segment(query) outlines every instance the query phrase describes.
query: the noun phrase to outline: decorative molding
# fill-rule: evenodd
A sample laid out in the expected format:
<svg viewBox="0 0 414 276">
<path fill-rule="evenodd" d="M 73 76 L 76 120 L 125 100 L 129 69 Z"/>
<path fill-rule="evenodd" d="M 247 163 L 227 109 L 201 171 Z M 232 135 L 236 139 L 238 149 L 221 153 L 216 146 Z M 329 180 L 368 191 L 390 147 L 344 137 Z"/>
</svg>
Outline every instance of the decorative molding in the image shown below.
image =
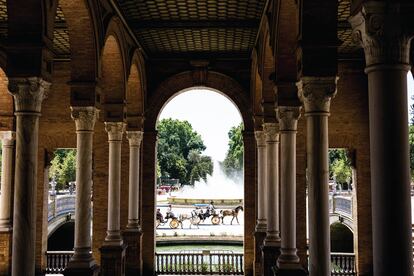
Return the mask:
<svg viewBox="0 0 414 276">
<path fill-rule="evenodd" d="M 278 119 L 279 123 L 279 128 L 280 132 L 289 131 L 297 131 L 297 127 L 298 119 L 300 118 L 301 108 L 300 106 L 279 106 L 276 110 L 276 115 Z"/>
<path fill-rule="evenodd" d="M 258 147 L 265 147 L 266 145 L 266 137 L 264 131 L 255 131 L 255 135 L 257 146 Z"/>
<path fill-rule="evenodd" d="M 373 65 L 388 64 L 401 64 L 408 65 L 410 53 L 410 40 L 413 36 L 402 27 L 405 25 L 403 15 L 400 11 L 404 8 L 399 4 L 395 4 L 381 1 L 368 1 L 363 3 L 360 11 L 355 15 L 350 17 L 349 21 L 353 29 L 353 40 L 358 43 L 364 48 L 366 63 L 368 67 Z"/>
<path fill-rule="evenodd" d="M 305 110 L 305 115 L 312 113 L 324 113 L 329 114 L 330 108 L 330 100 L 335 96 L 337 91 L 336 87 L 338 77 L 302 77 L 301 81 L 297 83 L 298 87 L 298 95 L 300 99 L 304 104 Z"/>
<path fill-rule="evenodd" d="M 71 116 L 73 120 L 75 120 L 76 127 L 76 131 L 93 131 L 98 115 L 99 111 L 93 106 L 79 107 L 75 106 L 74 108 L 72 105 L 71 110 Z"/>
<path fill-rule="evenodd" d="M 105 130 L 107 131 L 108 135 L 108 140 L 111 141 L 122 141 L 122 137 L 126 127 L 126 124 L 123 122 L 105 122 Z"/>
<path fill-rule="evenodd" d="M 267 143 L 272 142 L 279 142 L 279 136 L 278 125 L 275 123 L 264 123 L 263 125 L 263 129 L 265 134 L 265 138 Z"/>
<path fill-rule="evenodd" d="M 50 88 L 50 83 L 38 77 L 29 77 L 27 78 L 9 78 L 9 82 L 8 87 L 10 93 L 14 98 L 15 105 L 15 109 L 16 113 L 26 112 L 29 113 L 40 113 L 43 100 L 46 99 Z"/>
<path fill-rule="evenodd" d="M 16 139 L 16 133 L 13 131 L 0 131 L 0 138 L 3 147 L 13 147 L 15 139 Z"/>
<path fill-rule="evenodd" d="M 129 146 L 132 147 L 140 147 L 141 142 L 143 137 L 143 132 L 141 131 L 127 131 L 127 138 L 129 142 Z"/>
</svg>

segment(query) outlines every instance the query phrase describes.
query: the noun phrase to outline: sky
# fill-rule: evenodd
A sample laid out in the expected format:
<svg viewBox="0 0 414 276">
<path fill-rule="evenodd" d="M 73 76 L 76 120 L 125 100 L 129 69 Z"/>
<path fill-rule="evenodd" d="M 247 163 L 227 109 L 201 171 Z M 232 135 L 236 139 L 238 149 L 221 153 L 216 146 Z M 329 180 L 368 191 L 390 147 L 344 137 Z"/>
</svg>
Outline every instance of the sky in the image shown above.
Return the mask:
<svg viewBox="0 0 414 276">
<path fill-rule="evenodd" d="M 228 148 L 228 133 L 231 127 L 239 125 L 242 120 L 238 109 L 228 98 L 217 92 L 203 88 L 195 88 L 181 93 L 170 100 L 164 107 L 160 114 L 159 119 L 170 118 L 189 121 L 195 131 L 200 134 L 207 148 L 204 152 L 205 155 L 211 156 L 214 161 L 223 161 Z"/>
</svg>

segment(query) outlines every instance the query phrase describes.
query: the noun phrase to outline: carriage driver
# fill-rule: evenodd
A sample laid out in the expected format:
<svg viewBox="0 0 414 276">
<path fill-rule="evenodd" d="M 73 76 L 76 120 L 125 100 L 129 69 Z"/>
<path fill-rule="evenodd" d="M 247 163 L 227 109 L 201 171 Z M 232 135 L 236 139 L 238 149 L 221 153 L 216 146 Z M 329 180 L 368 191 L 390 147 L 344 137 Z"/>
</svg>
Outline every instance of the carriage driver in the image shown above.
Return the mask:
<svg viewBox="0 0 414 276">
<path fill-rule="evenodd" d="M 157 208 L 156 215 L 156 219 L 160 221 L 162 224 L 164 221 L 164 219 L 162 214 L 159 208 Z"/>
<path fill-rule="evenodd" d="M 175 216 L 172 210 L 172 205 L 170 204 L 169 203 L 166 214 L 166 219 L 170 218 L 174 218 Z"/>
<path fill-rule="evenodd" d="M 212 201 L 210 201 L 210 203 L 207 208 L 207 213 L 210 214 L 214 214 L 215 210 L 214 202 Z"/>
</svg>

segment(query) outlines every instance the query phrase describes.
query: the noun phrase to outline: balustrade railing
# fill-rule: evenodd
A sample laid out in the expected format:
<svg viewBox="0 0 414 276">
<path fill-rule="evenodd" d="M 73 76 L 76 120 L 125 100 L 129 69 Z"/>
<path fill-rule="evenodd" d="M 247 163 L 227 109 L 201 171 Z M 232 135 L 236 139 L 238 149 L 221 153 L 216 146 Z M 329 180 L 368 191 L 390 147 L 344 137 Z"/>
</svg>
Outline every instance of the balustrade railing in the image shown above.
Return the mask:
<svg viewBox="0 0 414 276">
<path fill-rule="evenodd" d="M 334 195 L 329 199 L 329 209 L 330 213 L 339 213 L 351 218 L 352 218 L 352 197 L 348 196 Z"/>
<path fill-rule="evenodd" d="M 48 221 L 50 221 L 54 218 L 63 214 L 70 213 L 74 214 L 75 210 L 76 195 L 65 195 L 63 196 L 57 196 L 54 201 L 49 202 L 48 207 Z"/>
<path fill-rule="evenodd" d="M 334 276 L 355 276 L 357 275 L 356 271 L 355 258 L 355 254 L 353 253 L 331 253 L 331 260 L 332 268 L 331 275 Z"/>
<path fill-rule="evenodd" d="M 46 273 L 51 274 L 59 274 L 63 272 L 66 267 L 66 266 L 74 252 L 72 251 L 47 251 L 46 253 L 47 265 L 46 269 Z"/>
<path fill-rule="evenodd" d="M 209 275 L 213 274 L 217 275 L 243 275 L 243 253 L 234 253 L 230 251 L 205 251 L 184 252 L 176 253 L 156 253 L 156 275 L 169 274 L 194 275 Z"/>
</svg>

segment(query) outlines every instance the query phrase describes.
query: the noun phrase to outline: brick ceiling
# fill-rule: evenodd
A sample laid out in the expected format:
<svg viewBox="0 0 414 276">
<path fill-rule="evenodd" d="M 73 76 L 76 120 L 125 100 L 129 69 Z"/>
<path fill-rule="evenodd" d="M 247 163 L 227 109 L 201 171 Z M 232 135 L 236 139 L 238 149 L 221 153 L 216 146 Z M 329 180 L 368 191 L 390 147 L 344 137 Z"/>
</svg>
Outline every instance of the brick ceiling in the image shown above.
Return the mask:
<svg viewBox="0 0 414 276">
<path fill-rule="evenodd" d="M 236 56 L 249 57 L 255 41 L 261 16 L 265 5 L 265 0 L 117 0 L 122 13 L 149 57 L 217 56 Z M 347 20 L 350 14 L 350 0 L 338 0 L 338 37 L 341 43 L 338 49 L 340 57 L 359 57 L 362 51 L 352 40 L 351 27 Z M 67 27 L 62 10 L 58 8 L 55 21 L 54 42 L 54 52 L 57 58 L 70 58 L 70 45 Z M 7 13 L 6 0 L 0 0 L 0 38 L 7 38 Z"/>
</svg>

